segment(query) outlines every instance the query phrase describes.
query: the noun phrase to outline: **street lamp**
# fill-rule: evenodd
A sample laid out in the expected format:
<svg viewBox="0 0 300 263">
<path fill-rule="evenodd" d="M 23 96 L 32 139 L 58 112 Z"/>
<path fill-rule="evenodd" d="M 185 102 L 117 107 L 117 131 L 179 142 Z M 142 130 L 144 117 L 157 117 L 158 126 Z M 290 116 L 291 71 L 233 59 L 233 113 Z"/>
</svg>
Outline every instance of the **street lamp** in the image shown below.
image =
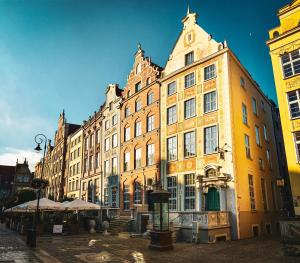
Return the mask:
<svg viewBox="0 0 300 263">
<path fill-rule="evenodd" d="M 39 179 L 34 179 L 32 183 L 33 187 L 37 189 L 37 204 L 35 216 L 33 222 L 32 228 L 28 229 L 27 240 L 27 245 L 31 247 L 36 247 L 36 231 L 39 218 L 39 204 L 41 195 L 41 191 L 47 184 L 43 178 L 43 174 L 45 162 L 45 156 L 47 145 L 47 141 L 48 141 L 47 137 L 43 134 L 37 134 L 34 139 L 37 144 L 37 145 L 34 150 L 39 153 L 42 149 L 40 145 L 44 143 L 43 159 L 42 164 L 41 174 Z"/>
<path fill-rule="evenodd" d="M 161 250 L 168 250 L 173 249 L 172 239 L 171 235 L 171 231 L 169 229 L 169 200 L 170 192 L 163 190 L 156 190 L 150 194 L 151 196 L 154 207 L 153 214 L 153 230 L 150 231 L 151 238 L 151 242 L 149 246 L 150 249 Z"/>
</svg>

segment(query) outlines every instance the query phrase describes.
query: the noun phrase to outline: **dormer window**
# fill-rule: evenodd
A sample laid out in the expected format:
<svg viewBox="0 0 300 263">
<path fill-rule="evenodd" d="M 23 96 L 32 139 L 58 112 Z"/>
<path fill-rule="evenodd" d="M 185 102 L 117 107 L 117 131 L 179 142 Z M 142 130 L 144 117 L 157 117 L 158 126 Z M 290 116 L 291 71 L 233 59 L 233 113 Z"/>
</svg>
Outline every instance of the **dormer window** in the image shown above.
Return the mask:
<svg viewBox="0 0 300 263">
<path fill-rule="evenodd" d="M 193 52 L 189 52 L 189 53 L 185 55 L 185 66 L 187 66 L 193 63 L 194 61 L 194 52 L 192 51 Z"/>
</svg>

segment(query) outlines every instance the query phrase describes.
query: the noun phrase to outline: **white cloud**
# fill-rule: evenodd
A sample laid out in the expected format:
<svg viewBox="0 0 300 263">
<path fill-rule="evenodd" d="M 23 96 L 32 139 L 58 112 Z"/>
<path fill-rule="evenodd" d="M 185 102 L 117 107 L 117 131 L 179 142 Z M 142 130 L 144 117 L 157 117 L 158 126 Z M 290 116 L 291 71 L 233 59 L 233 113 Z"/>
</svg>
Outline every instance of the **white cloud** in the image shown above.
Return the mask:
<svg viewBox="0 0 300 263">
<path fill-rule="evenodd" d="M 0 156 L 0 165 L 15 165 L 18 158 L 18 162 L 20 163 L 24 162 L 25 157 L 28 161 L 29 167 L 32 173 L 33 171 L 34 173 L 34 167 L 35 165 L 41 158 L 42 157 L 40 153 L 37 153 L 32 150 L 11 148 L 7 147 Z"/>
</svg>

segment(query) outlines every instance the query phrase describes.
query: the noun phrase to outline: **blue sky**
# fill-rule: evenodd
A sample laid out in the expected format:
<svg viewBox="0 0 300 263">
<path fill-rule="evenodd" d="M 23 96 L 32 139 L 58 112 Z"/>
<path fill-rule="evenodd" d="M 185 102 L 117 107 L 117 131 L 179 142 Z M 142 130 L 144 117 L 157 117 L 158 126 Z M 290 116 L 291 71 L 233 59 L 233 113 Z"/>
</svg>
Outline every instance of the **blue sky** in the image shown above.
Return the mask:
<svg viewBox="0 0 300 263">
<path fill-rule="evenodd" d="M 137 43 L 141 42 L 143 48 L 156 64 L 164 66 L 174 43 L 182 28 L 181 19 L 185 16 L 188 1 L 174 0 L 126 0 L 25 0 L 0 0 L 0 149 L 0 164 L 13 163 L 19 158 L 26 156 L 34 163 L 39 156 L 32 154 L 35 133 L 44 132 L 49 138 L 53 138 L 59 114 L 64 108 L 69 122 L 80 124 L 103 103 L 105 88 L 110 83 L 119 83 L 122 88 L 133 63 L 133 56 L 137 48 Z M 218 41 L 227 40 L 228 44 L 268 96 L 276 101 L 272 69 L 267 46 L 268 30 L 278 25 L 277 10 L 291 1 L 283 0 L 232 0 L 228 1 L 190 0 L 190 9 L 199 14 L 198 23 Z"/>
</svg>

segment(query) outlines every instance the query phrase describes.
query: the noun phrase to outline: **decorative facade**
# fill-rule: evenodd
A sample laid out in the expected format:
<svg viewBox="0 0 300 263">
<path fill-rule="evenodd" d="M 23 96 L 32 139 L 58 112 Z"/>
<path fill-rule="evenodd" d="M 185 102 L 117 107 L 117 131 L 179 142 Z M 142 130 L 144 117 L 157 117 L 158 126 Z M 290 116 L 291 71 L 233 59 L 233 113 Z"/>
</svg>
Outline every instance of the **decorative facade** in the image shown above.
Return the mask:
<svg viewBox="0 0 300 263">
<path fill-rule="evenodd" d="M 266 42 L 270 49 L 270 54 L 272 62 L 274 76 L 280 113 L 285 148 L 287 160 L 288 170 L 292 193 L 295 215 L 300 217 L 300 29 L 299 25 L 300 15 L 300 1 L 296 0 L 278 10 L 278 17 L 280 21 L 280 26 L 274 28 L 269 31 L 269 40 Z M 284 184 L 288 184 L 287 180 Z"/>
<path fill-rule="evenodd" d="M 198 222 L 201 231 L 208 228 L 207 220 L 213 222 L 214 235 L 225 235 L 227 240 L 231 237 L 235 239 L 250 237 L 265 232 L 276 231 L 276 217 L 280 204 L 276 180 L 278 176 L 278 165 L 276 161 L 276 152 L 270 103 L 247 71 L 228 47 L 226 42 L 218 43 L 196 23 L 197 14 L 188 11 L 187 16 L 182 20 L 183 29 L 174 47 L 164 70 L 161 80 L 161 154 L 163 185 L 171 194 L 169 206 L 171 211 L 170 217 L 186 236 L 191 236 L 188 232 L 193 230 L 193 222 Z M 227 228 L 221 233 L 216 232 Z M 228 229 L 231 221 L 231 231 Z"/>
<path fill-rule="evenodd" d="M 144 52 L 139 44 L 138 52 L 136 52 L 133 67 L 128 77 L 126 86 L 123 93 L 123 99 L 121 111 L 121 131 L 120 166 L 121 170 L 120 177 L 120 183 L 121 191 L 120 198 L 121 202 L 120 207 L 123 214 L 129 214 L 131 209 L 136 205 L 143 205 L 148 204 L 149 193 L 152 191 L 153 184 L 160 180 L 160 85 L 158 81 L 162 69 L 152 62 L 150 58 L 144 56 Z"/>
</svg>

